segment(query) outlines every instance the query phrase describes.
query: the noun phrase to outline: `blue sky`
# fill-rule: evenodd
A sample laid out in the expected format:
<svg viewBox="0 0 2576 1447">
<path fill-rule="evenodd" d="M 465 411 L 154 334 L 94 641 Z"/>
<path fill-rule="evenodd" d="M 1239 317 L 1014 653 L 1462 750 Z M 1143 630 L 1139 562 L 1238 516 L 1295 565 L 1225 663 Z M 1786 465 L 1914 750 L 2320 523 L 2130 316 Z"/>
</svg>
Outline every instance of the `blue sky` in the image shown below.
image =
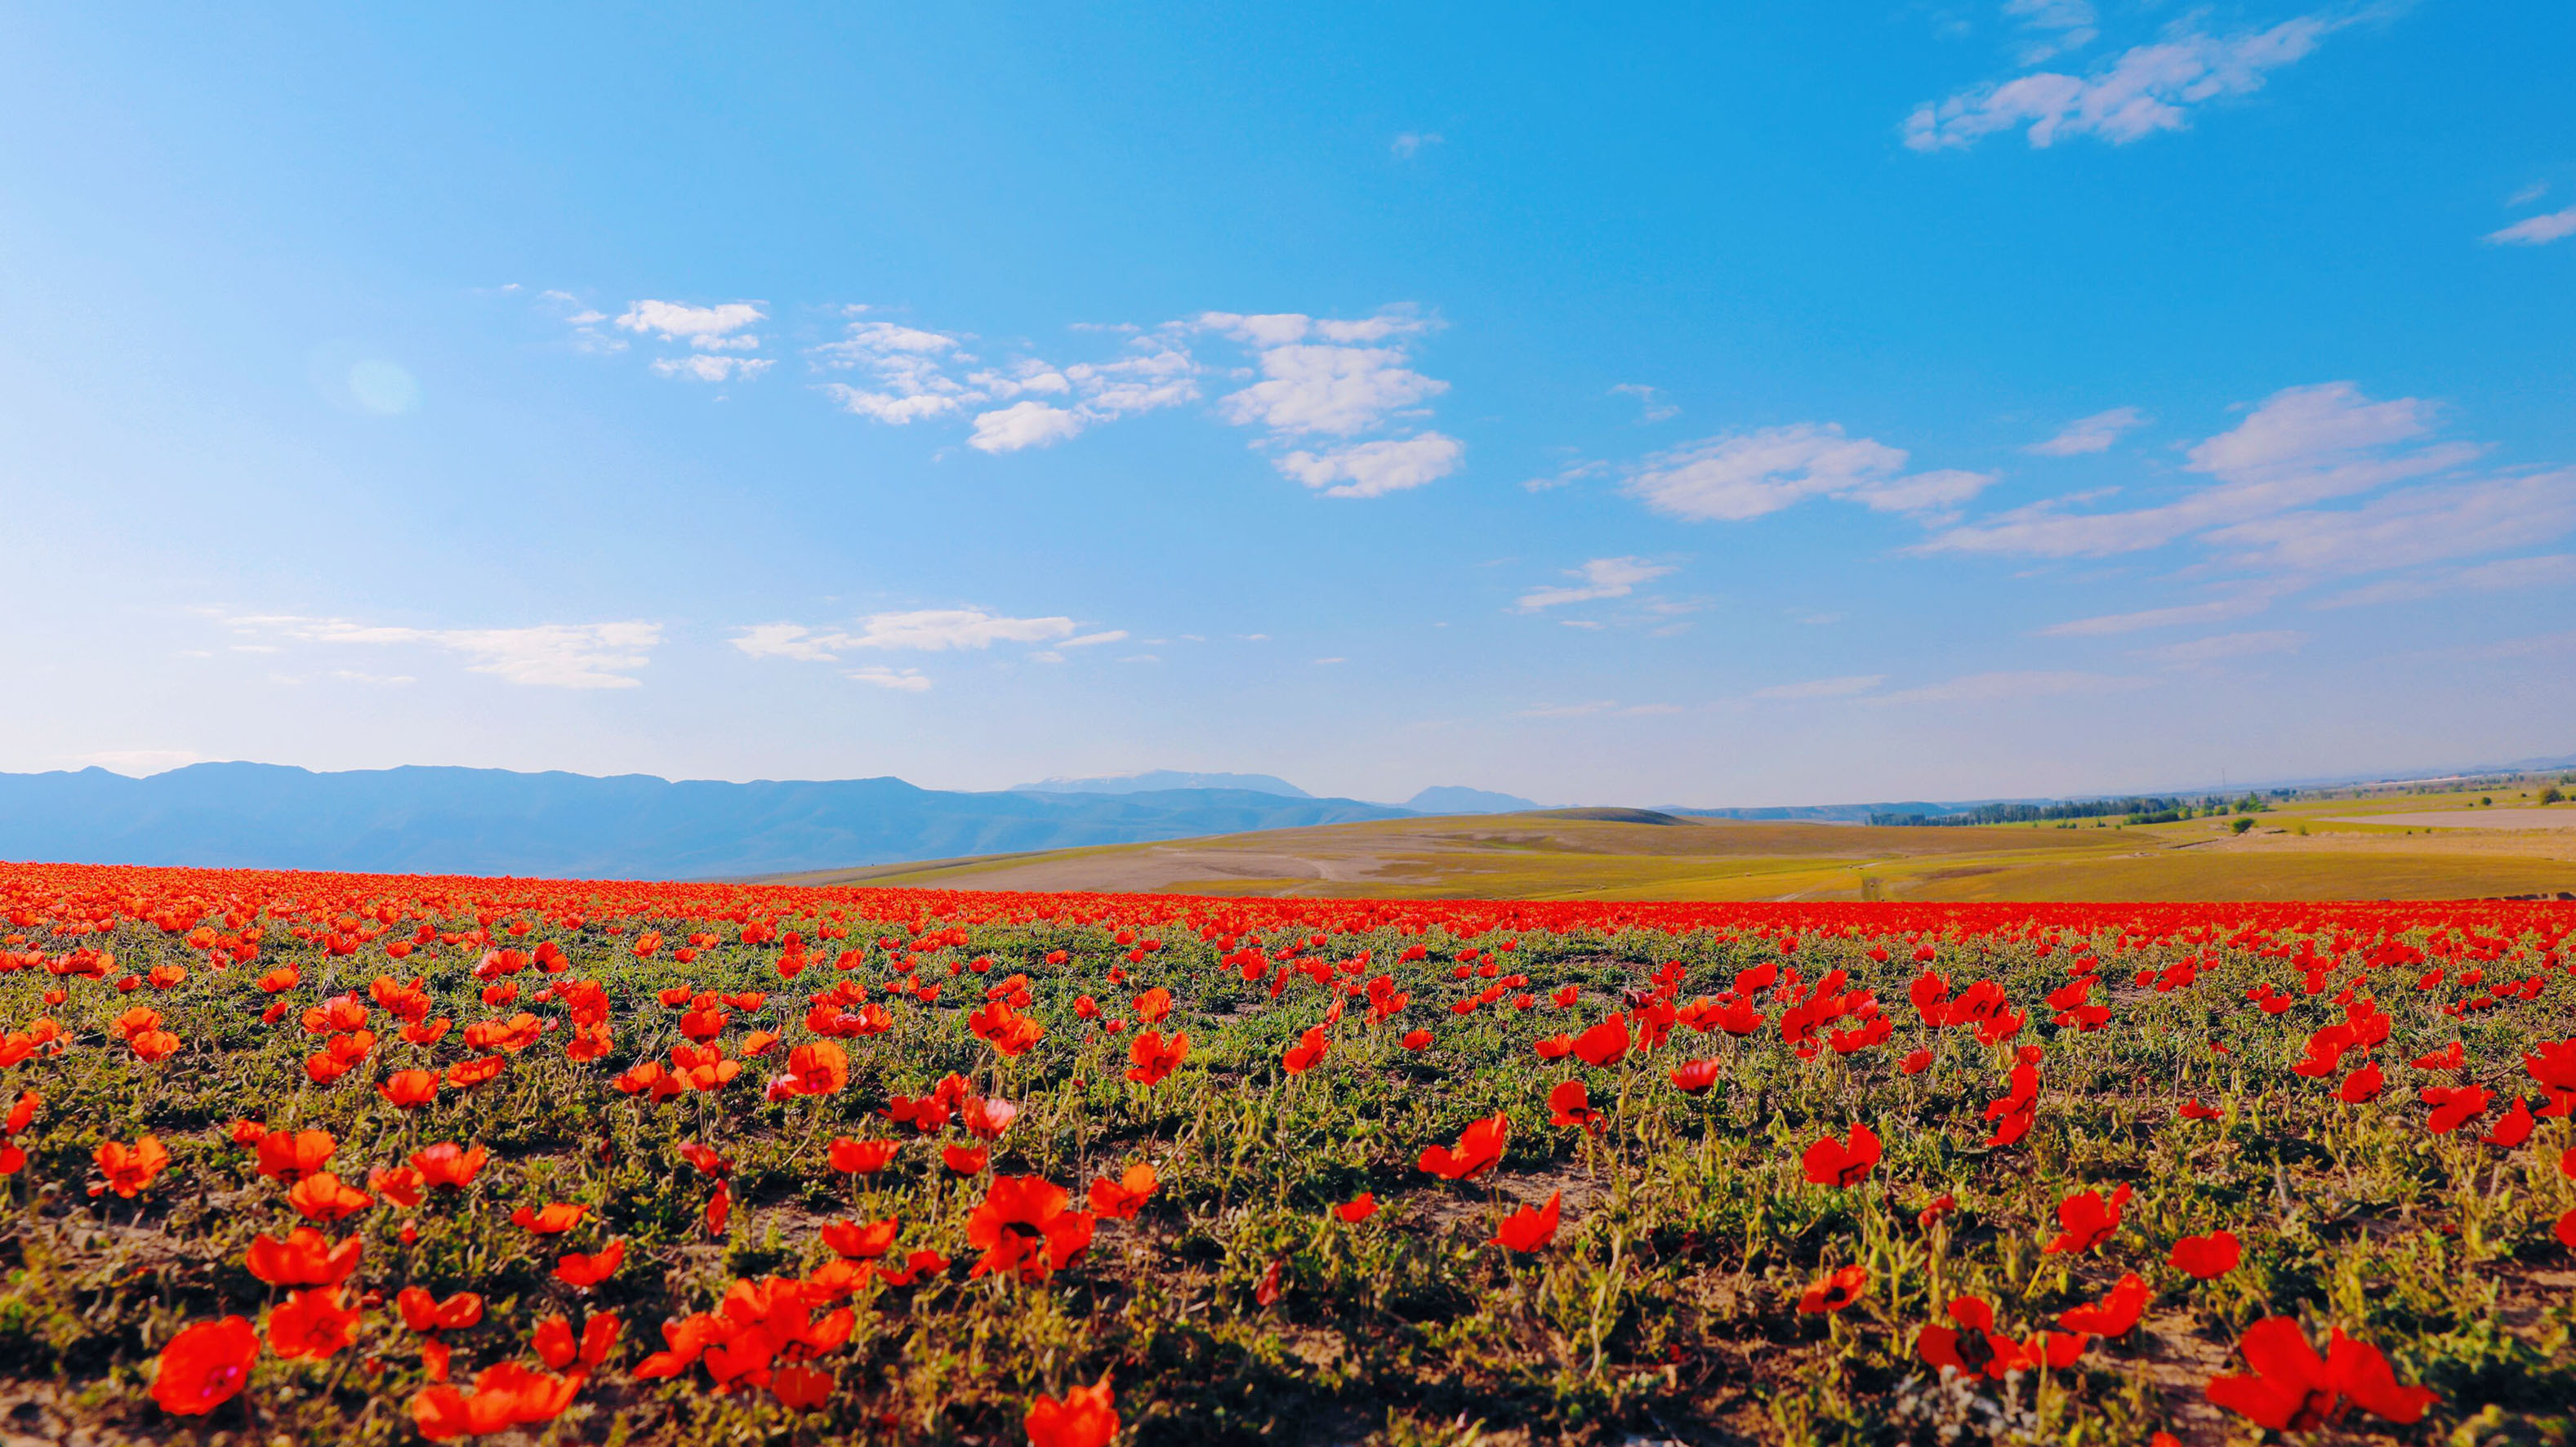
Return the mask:
<svg viewBox="0 0 2576 1447">
<path fill-rule="evenodd" d="M 2576 112 L 2576 18 L 2556 4 L 2222 5 L 1988 1 L 1733 7 L 735 7 L 638 19 L 621 8 L 0 8 L 0 551 L 8 569 L 0 769 L 248 758 L 331 769 L 428 762 L 728 778 L 893 775 L 948 788 L 1159 767 L 1277 772 L 1317 791 L 1383 798 L 1458 783 L 1564 802 L 1732 804 L 2082 792 L 2460 763 L 2576 750 Z"/>
</svg>

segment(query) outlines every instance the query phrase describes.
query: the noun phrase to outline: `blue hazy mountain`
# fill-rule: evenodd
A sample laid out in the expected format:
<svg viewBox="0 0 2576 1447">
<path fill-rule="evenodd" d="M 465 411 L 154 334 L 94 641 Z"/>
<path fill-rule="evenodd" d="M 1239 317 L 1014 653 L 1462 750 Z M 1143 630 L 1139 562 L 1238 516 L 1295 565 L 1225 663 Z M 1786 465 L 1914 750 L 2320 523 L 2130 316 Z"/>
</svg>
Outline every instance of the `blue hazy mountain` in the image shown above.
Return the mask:
<svg viewBox="0 0 2576 1447">
<path fill-rule="evenodd" d="M 1421 813 L 1447 815 L 1516 812 L 1541 808 L 1535 801 L 1507 794 L 1458 786 L 1437 786 L 1422 790 L 1406 802 L 1405 808 Z"/>
<path fill-rule="evenodd" d="M 1315 797 L 1285 780 L 1266 774 L 1212 773 L 1155 770 L 1135 774 L 1076 779 L 1054 778 L 1014 786 L 1015 792 L 1102 794 L 1126 794 L 1182 789 L 1240 790 L 1300 799 Z"/>
<path fill-rule="evenodd" d="M 636 879 L 727 877 L 957 856 L 1168 839 L 1404 816 L 1394 807 L 1249 788 L 1163 788 L 1121 793 L 927 791 L 895 778 L 741 783 L 436 767 L 317 773 L 293 767 L 245 763 L 203 763 L 139 779 L 98 770 L 0 775 L 0 859 L 44 861 Z"/>
</svg>

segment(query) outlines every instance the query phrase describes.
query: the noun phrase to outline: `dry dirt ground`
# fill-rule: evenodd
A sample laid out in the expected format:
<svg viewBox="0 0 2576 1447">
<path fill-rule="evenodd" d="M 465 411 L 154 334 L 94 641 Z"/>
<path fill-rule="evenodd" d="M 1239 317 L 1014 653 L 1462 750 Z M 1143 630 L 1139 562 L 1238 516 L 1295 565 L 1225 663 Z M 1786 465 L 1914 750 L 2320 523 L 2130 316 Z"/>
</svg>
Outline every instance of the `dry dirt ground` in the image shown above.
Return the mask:
<svg viewBox="0 0 2576 1447">
<path fill-rule="evenodd" d="M 1691 819 L 1636 810 L 1590 809 L 1379 822 L 793 875 L 778 881 L 803 884 L 863 883 L 1002 890 L 1074 890 L 1336 896 L 1742 900 L 1914 899 L 1935 900 L 2227 899 L 2508 897 L 2576 892 L 2576 826 L 2576 812 L 2498 809 L 2375 813 L 2366 821 L 2284 810 L 2239 836 L 2226 818 L 2141 827 L 1890 828 Z M 2456 814 L 2515 827 L 2441 828 Z"/>
</svg>

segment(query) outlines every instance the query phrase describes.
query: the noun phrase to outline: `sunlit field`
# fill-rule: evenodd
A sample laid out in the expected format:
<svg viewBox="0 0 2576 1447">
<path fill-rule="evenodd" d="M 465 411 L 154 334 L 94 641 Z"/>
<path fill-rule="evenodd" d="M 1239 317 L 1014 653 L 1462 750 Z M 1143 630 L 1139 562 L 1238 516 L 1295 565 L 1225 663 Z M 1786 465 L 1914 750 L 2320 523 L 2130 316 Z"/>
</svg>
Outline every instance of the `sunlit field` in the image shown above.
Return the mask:
<svg viewBox="0 0 2576 1447">
<path fill-rule="evenodd" d="M 0 868 L 6 1286 L 0 1288 L 0 1422 L 35 1440 L 1039 1443 L 2048 1442 L 2250 1441 L 2266 1432 L 2438 1442 L 2566 1442 L 2576 1393 L 2576 907 L 2553 904 L 1547 904 L 576 883 L 15 865 Z"/>
</svg>

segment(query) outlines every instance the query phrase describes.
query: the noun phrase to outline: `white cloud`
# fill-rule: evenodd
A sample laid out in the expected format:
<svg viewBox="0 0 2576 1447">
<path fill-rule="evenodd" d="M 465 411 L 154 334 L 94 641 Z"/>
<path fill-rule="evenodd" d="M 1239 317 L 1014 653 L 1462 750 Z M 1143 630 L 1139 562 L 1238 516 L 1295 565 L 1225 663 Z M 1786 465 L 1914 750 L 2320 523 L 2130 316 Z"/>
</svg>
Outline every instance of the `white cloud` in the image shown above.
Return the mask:
<svg viewBox="0 0 2576 1447">
<path fill-rule="evenodd" d="M 834 661 L 842 653 L 855 650 L 940 651 L 987 648 L 999 642 L 1061 643 L 1077 633 L 1077 625 L 1068 617 L 1014 618 L 975 608 L 886 612 L 862 616 L 852 630 L 817 630 L 798 624 L 774 623 L 745 626 L 732 640 L 734 646 L 752 657 L 782 657 L 815 662 Z"/>
<path fill-rule="evenodd" d="M 1436 132 L 1410 132 L 1397 135 L 1389 146 L 1395 157 L 1409 159 L 1425 148 L 1443 143 L 1444 137 Z"/>
<path fill-rule="evenodd" d="M 2496 244 L 2540 245 L 2559 240 L 2576 233 L 2576 205 L 2559 211 L 2530 217 L 2487 235 L 2484 240 Z"/>
<path fill-rule="evenodd" d="M 2055 436 L 2023 449 L 2034 454 L 2059 457 L 2107 451 L 2122 434 L 2146 423 L 2146 415 L 2136 407 L 2119 407 L 2070 422 Z"/>
<path fill-rule="evenodd" d="M 866 385 L 827 382 L 822 389 L 846 410 L 882 423 L 898 425 L 951 413 L 989 398 L 947 373 L 948 366 L 974 362 L 958 336 L 864 318 L 864 308 L 855 308 L 841 340 L 813 348 L 810 353 L 822 367 L 863 372 L 872 380 Z"/>
<path fill-rule="evenodd" d="M 1659 389 L 1648 385 L 1623 383 L 1612 386 L 1609 391 L 1614 395 L 1629 395 L 1638 398 L 1641 408 L 1641 421 L 1648 423 L 1663 421 L 1679 415 L 1682 409 L 1677 405 L 1659 400 L 1663 395 Z"/>
<path fill-rule="evenodd" d="M 1564 718 L 1583 717 L 1609 712 L 1619 707 L 1614 700 L 1597 700 L 1571 704 L 1534 706 L 1520 711 L 1519 716 L 1526 718 Z"/>
<path fill-rule="evenodd" d="M 1195 378 L 1198 366 L 1188 352 L 1165 341 L 1138 343 L 1139 353 L 1105 363 L 1083 363 L 1065 367 L 1064 375 L 1083 398 L 1082 410 L 1091 417 L 1106 419 L 1183 404 L 1201 396 Z"/>
<path fill-rule="evenodd" d="M 2238 596 L 2198 603 L 2072 620 L 2036 630 L 2037 636 L 2058 637 L 2106 636 L 2159 628 L 2225 621 L 2262 612 L 2269 607 L 2273 597 L 2268 590 L 2253 590 Z"/>
<path fill-rule="evenodd" d="M 2307 641 L 2307 634 L 2287 629 L 2218 635 L 2139 651 L 2139 655 L 2169 668 L 2180 669 L 2195 668 L 2239 658 L 2295 651 Z"/>
<path fill-rule="evenodd" d="M 2319 602 L 2316 607 L 2329 608 L 2421 600 L 2455 592 L 2491 592 L 2576 585 L 2576 555 L 2554 554 L 2506 560 L 2463 568 L 2437 570 L 2416 576 L 2388 580 L 2356 589 Z"/>
<path fill-rule="evenodd" d="M 2081 48 L 2097 37 L 2096 12 L 2088 0 L 2005 0 L 2004 12 L 2020 18 L 2029 29 L 2047 33 L 2023 48 L 2021 63 L 2032 66 L 2063 52 Z"/>
<path fill-rule="evenodd" d="M 1258 364 L 1264 380 L 1222 398 L 1218 405 L 1222 414 L 1237 425 L 1260 424 L 1280 433 L 1349 436 L 1380 424 L 1389 415 L 1447 391 L 1448 384 L 1411 370 L 1401 349 L 1337 345 L 1291 344 L 1268 347 L 1259 354 Z"/>
<path fill-rule="evenodd" d="M 636 300 L 614 321 L 618 328 L 667 340 L 683 340 L 695 347 L 715 349 L 748 349 L 758 346 L 757 336 L 738 335 L 744 329 L 766 318 L 760 302 L 737 302 L 701 307 L 656 300 Z"/>
<path fill-rule="evenodd" d="M 895 669 L 879 666 L 870 666 L 847 671 L 845 676 L 856 681 L 896 691 L 921 692 L 929 690 L 933 682 L 917 670 L 909 668 Z"/>
<path fill-rule="evenodd" d="M 1631 556 L 1592 559 L 1574 570 L 1567 570 L 1567 575 L 1584 580 L 1577 586 L 1555 586 L 1540 588 L 1523 595 L 1516 604 L 1517 610 L 1527 612 L 1569 604 L 1630 596 L 1638 585 L 1672 573 L 1676 569 Z"/>
<path fill-rule="evenodd" d="M 1065 638 L 1057 647 L 1070 648 L 1104 645 L 1125 640 L 1131 635 L 1125 630 L 1109 630 Z M 1145 640 L 1149 642 L 1158 643 L 1164 640 Z"/>
<path fill-rule="evenodd" d="M 1885 676 L 1872 674 L 1832 677 L 1772 686 L 1756 690 L 1750 696 L 1757 699 L 1794 700 L 1849 697 L 1869 692 L 1883 682 Z"/>
<path fill-rule="evenodd" d="M 994 453 L 1049 446 L 1072 437 L 1093 424 L 1196 400 L 1198 367 L 1179 335 L 1183 328 L 1168 326 L 1150 334 L 1134 327 L 1078 328 L 1126 335 L 1128 356 L 1061 366 L 1036 357 L 1020 357 L 1003 366 L 981 366 L 965 336 L 871 319 L 857 306 L 841 340 L 812 349 L 810 355 L 824 368 L 865 373 L 866 384 L 827 382 L 822 389 L 848 412 L 895 426 L 960 413 L 997 401 L 1014 404 L 976 413 L 970 446 Z M 1036 397 L 1054 398 L 1071 406 L 1037 402 Z"/>
<path fill-rule="evenodd" d="M 649 650 L 661 641 L 660 625 L 638 621 L 496 629 L 429 629 L 365 625 L 345 620 L 279 616 L 249 616 L 227 619 L 237 630 L 280 636 L 296 642 L 331 645 L 425 646 L 467 655 L 467 670 L 494 675 L 517 685 L 579 689 L 630 688 L 641 683 L 630 672 L 650 664 Z"/>
<path fill-rule="evenodd" d="M 1437 431 L 1427 431 L 1405 438 L 1370 441 L 1316 453 L 1299 450 L 1276 459 L 1277 470 L 1310 488 L 1320 488 L 1330 497 L 1367 498 L 1421 486 L 1454 472 L 1463 460 L 1464 443 Z"/>
<path fill-rule="evenodd" d="M 732 641 L 736 648 L 755 658 L 780 657 L 815 662 L 832 662 L 836 654 L 826 643 L 827 639 L 842 636 L 820 634 L 802 625 L 781 622 L 752 625 L 742 630 Z"/>
<path fill-rule="evenodd" d="M 2559 471 L 2394 491 L 2353 509 L 2301 511 L 2235 525 L 2210 534 L 2210 542 L 2236 550 L 2233 561 L 2245 565 L 2314 573 L 2377 571 L 2508 549 L 2559 535 L 2576 526 L 2576 468 Z"/>
<path fill-rule="evenodd" d="M 1074 412 L 1030 400 L 976 416 L 968 446 L 993 454 L 1054 445 L 1082 432 L 1085 420 Z"/>
<path fill-rule="evenodd" d="M 2480 450 L 2470 443 L 2401 447 L 2430 433 L 2434 408 L 2416 398 L 2371 403 L 2349 381 L 2288 388 L 2266 400 L 2235 428 L 2207 439 L 2189 451 L 2187 467 L 2218 480 L 2163 507 L 2079 515 L 2065 510 L 2066 499 L 2046 501 L 1944 531 L 1917 547 L 1924 552 L 2018 553 L 2057 557 L 2102 556 L 2157 547 L 2194 534 L 2247 522 L 2464 464 Z"/>
<path fill-rule="evenodd" d="M 1968 675 L 1937 684 L 1868 697 L 1868 702 L 1887 705 L 2002 702 L 2041 698 L 2109 694 L 2149 686 L 2150 679 L 2072 671 L 2001 671 Z"/>
<path fill-rule="evenodd" d="M 2551 189 L 2547 181 L 2536 181 L 2521 188 L 2508 198 L 2506 204 L 2510 206 L 2521 206 L 2538 200 Z"/>
<path fill-rule="evenodd" d="M 680 357 L 654 359 L 650 368 L 659 375 L 674 377 L 683 376 L 711 383 L 720 383 L 738 377 L 748 380 L 759 375 L 774 364 L 771 360 L 722 355 L 694 354 Z"/>
<path fill-rule="evenodd" d="M 2026 127 L 2029 145 L 2044 148 L 2063 136 L 2094 135 L 2118 145 L 2186 126 L 2189 106 L 2259 90 L 2268 72 L 2302 59 L 2344 22 L 2312 14 L 2284 21 L 2267 29 L 2223 37 L 2185 30 L 2159 42 L 2134 47 L 2086 77 L 2043 71 L 1977 87 L 1917 108 L 1904 124 L 1904 144 L 1919 151 L 1966 147 L 1991 134 Z"/>
<path fill-rule="evenodd" d="M 1850 438 L 1835 424 L 1801 423 L 1709 438 L 1656 454 L 1630 470 L 1624 489 L 1657 511 L 1687 519 L 1741 521 L 1779 511 L 1809 497 L 1837 496 L 1883 511 L 1916 512 L 1956 506 L 1994 481 L 1991 475 L 1951 470 L 1903 475 L 1907 452 L 1866 438 Z"/>
</svg>

